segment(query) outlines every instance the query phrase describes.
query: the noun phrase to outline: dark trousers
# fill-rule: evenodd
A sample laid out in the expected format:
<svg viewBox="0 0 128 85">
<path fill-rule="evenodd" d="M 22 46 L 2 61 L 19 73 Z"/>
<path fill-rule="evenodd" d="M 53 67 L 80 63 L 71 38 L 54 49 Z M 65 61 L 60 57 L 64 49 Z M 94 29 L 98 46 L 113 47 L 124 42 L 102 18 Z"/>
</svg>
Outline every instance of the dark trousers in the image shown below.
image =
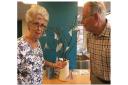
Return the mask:
<svg viewBox="0 0 128 85">
<path fill-rule="evenodd" d="M 92 85 L 95 84 L 99 84 L 106 85 L 104 84 L 109 85 L 110 85 L 110 81 L 102 80 L 104 79 L 99 78 L 96 76 L 92 74 L 90 76 L 91 83 Z"/>
</svg>

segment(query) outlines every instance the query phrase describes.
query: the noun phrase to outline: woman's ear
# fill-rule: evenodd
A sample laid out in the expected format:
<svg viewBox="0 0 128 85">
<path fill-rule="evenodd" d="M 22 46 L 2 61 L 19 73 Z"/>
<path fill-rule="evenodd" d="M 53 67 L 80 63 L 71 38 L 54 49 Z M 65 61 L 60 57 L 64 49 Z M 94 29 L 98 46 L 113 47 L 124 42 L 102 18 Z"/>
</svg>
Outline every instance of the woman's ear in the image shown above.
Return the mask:
<svg viewBox="0 0 128 85">
<path fill-rule="evenodd" d="M 31 27 L 30 23 L 27 23 L 27 29 L 30 30 L 30 25 Z"/>
</svg>

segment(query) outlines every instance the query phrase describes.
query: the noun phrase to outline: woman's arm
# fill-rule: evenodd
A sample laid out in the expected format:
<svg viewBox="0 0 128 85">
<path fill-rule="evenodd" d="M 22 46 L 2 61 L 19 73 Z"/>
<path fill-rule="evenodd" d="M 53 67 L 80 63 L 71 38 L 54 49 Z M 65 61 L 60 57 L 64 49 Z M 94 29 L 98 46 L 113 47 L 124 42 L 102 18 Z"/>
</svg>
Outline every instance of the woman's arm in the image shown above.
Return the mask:
<svg viewBox="0 0 128 85">
<path fill-rule="evenodd" d="M 57 68 L 61 69 L 65 67 L 66 63 L 65 61 L 61 62 L 63 61 L 58 61 L 55 63 L 50 62 L 45 60 L 45 65 L 49 66 L 53 68 Z"/>
</svg>

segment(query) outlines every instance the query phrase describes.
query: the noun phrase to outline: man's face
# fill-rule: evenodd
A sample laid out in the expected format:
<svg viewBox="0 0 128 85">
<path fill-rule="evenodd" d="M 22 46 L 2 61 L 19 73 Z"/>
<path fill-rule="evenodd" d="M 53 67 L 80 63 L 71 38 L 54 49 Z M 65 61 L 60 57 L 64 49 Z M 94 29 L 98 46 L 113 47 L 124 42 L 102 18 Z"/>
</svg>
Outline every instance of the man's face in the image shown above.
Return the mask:
<svg viewBox="0 0 128 85">
<path fill-rule="evenodd" d="M 85 5 L 83 9 L 82 21 L 81 22 L 86 30 L 86 31 L 93 32 L 94 28 L 95 20 L 94 19 L 94 15 L 91 15 L 90 13 L 90 9 L 89 5 Z"/>
<path fill-rule="evenodd" d="M 33 37 L 37 39 L 39 39 L 41 37 L 45 30 L 48 22 L 40 15 L 38 14 L 34 17 L 33 21 L 30 22 L 29 26 L 29 30 L 32 36 Z"/>
</svg>

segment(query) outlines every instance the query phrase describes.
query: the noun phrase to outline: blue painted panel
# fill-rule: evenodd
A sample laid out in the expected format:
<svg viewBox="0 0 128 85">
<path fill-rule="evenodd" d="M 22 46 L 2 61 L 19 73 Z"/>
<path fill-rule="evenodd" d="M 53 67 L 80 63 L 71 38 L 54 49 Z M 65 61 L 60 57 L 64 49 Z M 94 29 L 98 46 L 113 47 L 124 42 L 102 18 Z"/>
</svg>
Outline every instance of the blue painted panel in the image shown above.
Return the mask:
<svg viewBox="0 0 128 85">
<path fill-rule="evenodd" d="M 74 69 L 76 66 L 76 48 L 77 44 L 76 41 L 77 37 L 76 37 L 77 35 L 75 31 L 73 31 L 74 27 L 77 26 L 77 2 L 40 2 L 37 4 L 39 4 L 43 6 L 48 10 L 49 14 L 49 21 L 46 33 L 46 36 L 45 36 L 40 39 L 41 43 L 44 53 L 44 58 L 49 61 L 55 62 L 57 56 L 62 57 L 64 57 L 70 60 L 70 69 Z M 63 46 L 60 50 L 61 51 L 56 52 L 56 48 L 58 43 L 62 42 Z M 55 33 L 58 33 L 59 37 L 58 35 L 59 40 L 56 40 L 55 37 Z M 65 53 L 65 51 L 68 46 L 69 48 Z M 71 31 L 71 35 L 70 36 L 69 31 Z M 47 47 L 46 45 L 47 42 Z"/>
</svg>

